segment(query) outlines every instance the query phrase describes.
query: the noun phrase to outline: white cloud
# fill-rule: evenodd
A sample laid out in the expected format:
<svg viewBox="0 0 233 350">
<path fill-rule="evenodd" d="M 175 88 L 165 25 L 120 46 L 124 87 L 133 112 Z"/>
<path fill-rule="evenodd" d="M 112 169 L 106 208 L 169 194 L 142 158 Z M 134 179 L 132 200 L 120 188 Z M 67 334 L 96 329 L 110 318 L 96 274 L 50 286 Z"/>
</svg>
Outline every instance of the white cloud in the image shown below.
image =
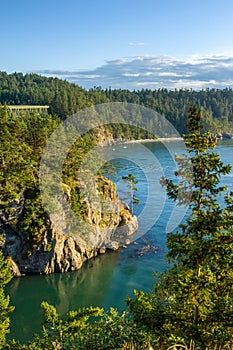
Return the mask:
<svg viewBox="0 0 233 350">
<path fill-rule="evenodd" d="M 122 75 L 126 77 L 138 77 L 141 75 L 138 73 L 123 73 Z"/>
<path fill-rule="evenodd" d="M 131 42 L 130 41 L 129 46 L 143 46 L 146 44 L 143 42 Z"/>
<path fill-rule="evenodd" d="M 159 71 L 158 76 L 169 77 L 184 77 L 182 76 L 184 75 L 173 72 L 160 72 Z"/>
<path fill-rule="evenodd" d="M 80 77 L 90 79 L 100 78 L 101 76 L 102 75 L 94 74 L 87 74 Z"/>
<path fill-rule="evenodd" d="M 187 88 L 200 89 L 210 87 L 222 88 L 227 87 L 233 87 L 233 55 L 194 55 L 182 59 L 170 56 L 152 56 L 146 55 L 144 56 L 127 57 L 105 62 L 107 63 L 93 70 L 77 71 L 61 71 L 53 70 L 41 71 L 40 73 L 52 76 L 58 76 L 77 83 L 79 85 L 88 88 L 95 86 L 118 88 L 138 89 L 143 88 L 166 88 L 170 89 L 181 88 Z"/>
<path fill-rule="evenodd" d="M 123 73 L 122 75 L 126 77 L 138 77 L 149 76 L 153 74 L 152 72 L 147 72 L 143 73 Z"/>
</svg>

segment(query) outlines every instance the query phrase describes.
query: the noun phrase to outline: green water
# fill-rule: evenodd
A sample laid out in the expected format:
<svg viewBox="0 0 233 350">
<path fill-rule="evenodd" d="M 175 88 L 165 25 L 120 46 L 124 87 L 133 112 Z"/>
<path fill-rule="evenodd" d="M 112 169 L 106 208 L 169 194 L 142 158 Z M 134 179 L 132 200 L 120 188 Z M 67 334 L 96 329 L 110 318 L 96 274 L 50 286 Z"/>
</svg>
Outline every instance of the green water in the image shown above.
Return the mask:
<svg viewBox="0 0 233 350">
<path fill-rule="evenodd" d="M 11 326 L 12 336 L 22 340 L 29 339 L 34 331 L 39 331 L 42 315 L 40 307 L 41 302 L 45 300 L 56 306 L 60 314 L 63 315 L 68 311 L 76 308 L 80 306 L 87 306 L 91 305 L 96 306 L 101 305 L 108 289 L 118 260 L 118 253 L 112 253 L 110 260 L 107 255 L 96 258 L 94 261 L 89 261 L 82 270 L 74 272 L 69 272 L 65 274 L 55 274 L 47 276 L 33 276 L 14 279 L 11 283 L 9 290 L 12 302 L 17 307 L 11 319 Z"/>
<path fill-rule="evenodd" d="M 108 150 L 112 155 L 118 170 L 118 178 L 114 180 L 118 185 L 119 193 L 122 197 L 126 196 L 124 186 L 120 180 L 123 174 L 134 173 L 138 180 L 138 190 L 136 195 L 140 200 L 139 206 L 135 207 L 135 212 L 139 218 L 139 238 L 126 249 L 106 254 L 91 260 L 80 270 L 63 274 L 57 274 L 46 276 L 33 276 L 15 279 L 7 286 L 7 292 L 10 296 L 11 302 L 16 308 L 11 317 L 11 337 L 24 341 L 29 340 L 34 332 L 39 332 L 42 319 L 42 313 L 40 307 L 41 302 L 45 300 L 57 307 L 59 314 L 64 315 L 67 311 L 84 306 L 102 306 L 106 308 L 113 306 L 123 310 L 125 306 L 125 300 L 127 296 L 132 296 L 135 288 L 149 291 L 153 289 L 154 279 L 153 272 L 163 272 L 167 265 L 165 258 L 166 250 L 166 226 L 174 208 L 174 204 L 166 199 L 164 203 L 164 194 L 159 184 L 159 178 L 154 177 L 149 179 L 150 170 L 159 177 L 161 173 L 161 169 L 157 169 L 158 162 L 165 176 L 173 177 L 174 165 L 171 155 L 163 145 L 156 143 L 151 143 L 146 146 L 156 157 L 155 166 L 151 164 L 142 148 L 136 144 L 131 144 L 122 150 L 122 145 Z M 218 143 L 218 149 L 223 161 L 233 164 L 232 141 Z M 137 252 L 148 242 L 157 247 L 157 253 L 150 252 L 140 257 Z M 156 186 L 156 191 L 154 202 L 148 204 L 148 181 Z M 181 153 L 182 147 L 181 142 L 174 142 L 169 145 L 173 153 Z M 232 190 L 233 173 L 224 178 L 224 182 Z M 158 216 L 151 228 L 144 230 L 147 224 L 154 216 Z M 142 215 L 145 205 L 150 208 Z M 145 163 L 145 169 L 140 165 Z M 158 207 L 161 201 L 162 208 Z"/>
</svg>

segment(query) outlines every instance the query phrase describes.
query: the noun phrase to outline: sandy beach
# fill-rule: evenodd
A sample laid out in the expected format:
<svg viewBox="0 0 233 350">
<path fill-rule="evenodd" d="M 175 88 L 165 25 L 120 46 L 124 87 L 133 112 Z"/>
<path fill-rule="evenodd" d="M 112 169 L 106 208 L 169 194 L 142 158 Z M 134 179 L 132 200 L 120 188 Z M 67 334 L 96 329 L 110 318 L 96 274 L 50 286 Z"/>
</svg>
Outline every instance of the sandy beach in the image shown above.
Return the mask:
<svg viewBox="0 0 233 350">
<path fill-rule="evenodd" d="M 168 138 L 164 138 L 148 139 L 131 140 L 118 140 L 114 143 L 124 144 L 137 143 L 141 143 L 158 142 L 165 142 L 176 141 L 180 141 L 184 139 L 181 137 L 166 137 Z"/>
</svg>

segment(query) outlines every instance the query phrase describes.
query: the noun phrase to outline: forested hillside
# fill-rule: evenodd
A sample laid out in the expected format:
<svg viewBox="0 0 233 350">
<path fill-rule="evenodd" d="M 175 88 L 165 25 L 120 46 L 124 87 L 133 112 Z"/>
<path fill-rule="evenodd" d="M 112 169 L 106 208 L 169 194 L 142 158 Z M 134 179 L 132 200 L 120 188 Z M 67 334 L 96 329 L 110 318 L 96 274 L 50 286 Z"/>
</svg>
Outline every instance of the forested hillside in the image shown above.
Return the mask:
<svg viewBox="0 0 233 350">
<path fill-rule="evenodd" d="M 50 114 L 55 114 L 63 119 L 83 108 L 100 103 L 113 102 L 126 102 L 139 104 L 153 109 L 165 116 L 177 129 L 181 133 L 185 132 L 186 116 L 187 111 L 191 104 L 201 108 L 204 116 L 203 124 L 206 129 L 218 132 L 233 132 L 233 89 L 228 89 L 218 90 L 214 89 L 210 89 L 198 91 L 188 90 L 178 90 L 170 91 L 166 89 L 153 90 L 145 89 L 138 91 L 133 91 L 118 89 L 106 89 L 104 90 L 100 87 L 95 87 L 89 90 L 86 90 L 76 85 L 57 78 L 48 78 L 35 74 L 28 74 L 16 73 L 8 75 L 8 74 L 0 71 L 0 104 L 17 105 L 23 104 L 38 105 L 50 105 Z"/>
</svg>

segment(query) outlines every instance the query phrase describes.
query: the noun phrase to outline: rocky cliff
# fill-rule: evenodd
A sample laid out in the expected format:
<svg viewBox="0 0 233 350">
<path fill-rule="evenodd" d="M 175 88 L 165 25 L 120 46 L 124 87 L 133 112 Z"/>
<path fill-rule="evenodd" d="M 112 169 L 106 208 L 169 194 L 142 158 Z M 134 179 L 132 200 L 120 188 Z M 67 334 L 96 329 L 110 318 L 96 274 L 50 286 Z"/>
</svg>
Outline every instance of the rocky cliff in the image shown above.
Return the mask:
<svg viewBox="0 0 233 350">
<path fill-rule="evenodd" d="M 85 211 L 83 214 L 84 221 L 89 227 L 88 233 L 85 237 L 80 233 L 78 229 L 69 233 L 64 233 L 62 224 L 56 225 L 49 219 L 46 220 L 46 226 L 38 243 L 33 245 L 25 231 L 21 229 L 18 224 L 22 215 L 26 202 L 31 199 L 23 192 L 20 197 L 12 202 L 7 215 L 3 210 L 0 217 L 1 240 L 0 245 L 4 253 L 8 258 L 10 264 L 14 275 L 19 276 L 33 274 L 48 274 L 56 272 L 63 272 L 80 269 L 86 260 L 106 252 L 109 249 L 115 250 L 122 246 L 126 245 L 130 242 L 130 238 L 137 230 L 138 225 L 136 217 L 131 214 L 129 208 L 123 203 L 118 198 L 113 184 L 108 179 L 102 178 L 101 182 L 95 184 L 95 192 L 101 195 L 108 206 L 108 210 L 104 212 L 95 208 L 91 204 L 91 199 L 87 196 L 85 199 Z M 64 199 L 69 203 L 70 197 L 70 192 L 66 185 L 66 190 L 64 194 Z"/>
</svg>

